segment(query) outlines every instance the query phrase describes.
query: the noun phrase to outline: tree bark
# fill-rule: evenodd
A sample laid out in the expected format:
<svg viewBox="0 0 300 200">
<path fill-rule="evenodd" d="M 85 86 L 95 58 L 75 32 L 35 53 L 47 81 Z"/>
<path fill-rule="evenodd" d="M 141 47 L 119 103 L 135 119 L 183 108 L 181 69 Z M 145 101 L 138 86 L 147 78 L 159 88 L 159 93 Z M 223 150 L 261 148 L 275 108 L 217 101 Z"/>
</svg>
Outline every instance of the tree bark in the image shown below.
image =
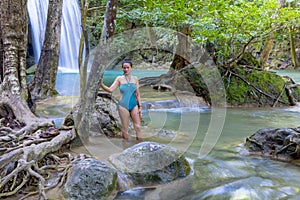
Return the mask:
<svg viewBox="0 0 300 200">
<path fill-rule="evenodd" d="M 189 61 L 191 53 L 189 37 L 191 34 L 191 29 L 189 25 L 185 25 L 182 30 L 181 33 L 178 33 L 178 43 L 175 56 L 170 67 L 171 70 L 179 71 L 179 70 L 184 68 L 185 67 L 189 64 L 188 59 Z"/>
<path fill-rule="evenodd" d="M 88 33 L 86 25 L 87 15 L 88 14 L 89 0 L 81 0 L 81 16 L 82 32 L 80 41 L 79 54 L 79 58 L 78 62 L 80 77 L 80 98 L 83 97 L 85 88 L 86 87 L 87 73 L 87 68 L 89 57 L 90 50 L 89 48 Z M 86 57 L 85 58 L 84 63 L 82 63 L 82 59 L 84 54 L 84 46 L 85 48 L 85 53 Z"/>
<path fill-rule="evenodd" d="M 115 28 L 115 21 L 117 12 L 118 0 L 108 0 L 106 4 L 106 13 L 104 19 L 104 23 L 100 40 L 99 44 L 96 49 L 95 54 L 87 84 L 83 97 L 85 97 L 80 99 L 80 104 L 81 108 L 78 113 L 77 117 L 75 120 L 75 125 L 77 132 L 80 137 L 82 143 L 86 145 L 89 141 L 90 129 L 89 119 L 93 116 L 91 116 L 92 110 L 94 106 L 95 101 L 97 92 L 100 86 L 100 82 L 104 72 L 108 60 L 109 54 L 108 55 L 109 49 L 109 45 L 112 40 L 114 34 Z"/>
<path fill-rule="evenodd" d="M 27 20 L 26 0 L 0 0 L 0 15 L 1 19 L 0 23 L 0 40 L 1 38 L 0 47 L 0 60 L 1 78 L 2 82 L 0 90 L 5 90 L 9 91 L 13 95 L 18 95 L 22 96 L 26 100 L 28 100 L 28 92 L 26 80 L 26 64 L 27 42 Z"/>
<path fill-rule="evenodd" d="M 44 183 L 45 183 L 44 172 L 42 165 L 47 164 L 47 162 L 40 162 L 48 154 L 58 150 L 66 143 L 70 142 L 73 138 L 73 134 L 71 131 L 60 134 L 58 129 L 54 128 L 53 121 L 35 116 L 30 109 L 26 101 L 29 97 L 28 93 L 25 70 L 26 66 L 27 38 L 27 0 L 0 0 L 0 72 L 1 79 L 0 92 L 0 151 L 0 198 L 16 194 L 21 188 L 22 190 L 30 184 L 38 182 L 40 193 L 46 200 Z M 55 136 L 55 138 L 51 140 L 51 138 Z"/>
<path fill-rule="evenodd" d="M 48 12 L 46 29 L 45 34 L 45 38 L 41 54 L 36 72 L 34 78 L 30 83 L 30 88 L 33 101 L 34 100 L 42 99 L 59 94 L 55 89 L 57 71 L 58 69 L 59 53 L 59 49 L 61 30 L 62 8 L 63 0 L 49 0 Z"/>
<path fill-rule="evenodd" d="M 299 61 L 297 57 L 295 46 L 295 42 L 293 34 L 293 28 L 289 28 L 290 43 L 291 53 L 292 61 L 295 69 L 298 69 L 300 66 Z"/>
<path fill-rule="evenodd" d="M 260 60 L 263 70 L 267 69 L 266 68 L 267 62 L 269 58 L 273 45 L 273 41 L 274 39 L 273 34 L 272 32 L 269 38 L 268 37 L 264 44 L 264 47 L 262 51 L 260 56 Z"/>
<path fill-rule="evenodd" d="M 107 39 L 109 39 L 113 37 L 115 30 L 115 24 L 116 16 L 117 12 L 118 0 L 107 0 L 106 7 L 106 11 L 104 19 L 104 22 L 100 39 L 100 44 L 101 42 L 105 43 Z"/>
</svg>

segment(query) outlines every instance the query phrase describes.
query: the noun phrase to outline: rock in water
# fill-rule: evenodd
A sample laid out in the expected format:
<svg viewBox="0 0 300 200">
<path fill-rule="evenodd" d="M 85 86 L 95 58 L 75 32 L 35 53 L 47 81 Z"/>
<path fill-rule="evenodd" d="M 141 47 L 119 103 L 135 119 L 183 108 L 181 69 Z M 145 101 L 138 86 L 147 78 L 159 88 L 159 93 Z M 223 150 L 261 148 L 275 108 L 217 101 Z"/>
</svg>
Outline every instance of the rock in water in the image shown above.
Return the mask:
<svg viewBox="0 0 300 200">
<path fill-rule="evenodd" d="M 109 157 L 110 162 L 113 164 L 116 169 L 127 175 L 131 178 L 133 183 L 139 185 L 159 184 L 168 182 L 178 179 L 176 178 L 184 177 L 190 174 L 191 168 L 186 158 L 176 149 L 172 147 L 166 145 L 153 142 L 143 142 L 135 145 L 129 148 L 118 154 L 115 154 Z"/>
<path fill-rule="evenodd" d="M 76 162 L 69 173 L 66 183 L 63 188 L 63 194 L 66 199 L 79 200 L 85 199 L 94 200 L 105 199 L 105 197 L 109 196 L 115 188 L 117 179 L 117 173 L 115 169 L 110 166 L 107 162 L 103 161 L 96 160 L 91 158 L 89 158 Z"/>
</svg>

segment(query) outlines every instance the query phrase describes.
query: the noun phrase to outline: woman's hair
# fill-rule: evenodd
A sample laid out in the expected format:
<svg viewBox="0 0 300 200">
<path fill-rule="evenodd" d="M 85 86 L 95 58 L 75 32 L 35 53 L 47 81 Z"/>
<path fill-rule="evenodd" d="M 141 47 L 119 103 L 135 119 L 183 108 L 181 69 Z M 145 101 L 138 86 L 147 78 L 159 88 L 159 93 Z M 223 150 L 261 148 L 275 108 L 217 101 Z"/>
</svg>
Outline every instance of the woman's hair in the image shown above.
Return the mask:
<svg viewBox="0 0 300 200">
<path fill-rule="evenodd" d="M 124 63 L 129 63 L 131 67 L 133 67 L 132 63 L 130 59 L 125 59 L 124 61 L 123 59 L 122 66 L 122 68 Z"/>
</svg>

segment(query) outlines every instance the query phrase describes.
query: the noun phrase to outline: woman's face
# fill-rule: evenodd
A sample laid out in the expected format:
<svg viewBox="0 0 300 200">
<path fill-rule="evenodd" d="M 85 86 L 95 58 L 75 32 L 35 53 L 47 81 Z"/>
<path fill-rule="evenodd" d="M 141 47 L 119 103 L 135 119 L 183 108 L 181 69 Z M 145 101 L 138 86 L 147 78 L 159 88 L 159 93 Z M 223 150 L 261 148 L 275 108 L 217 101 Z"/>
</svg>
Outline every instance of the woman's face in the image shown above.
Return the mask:
<svg viewBox="0 0 300 200">
<path fill-rule="evenodd" d="M 123 63 L 122 68 L 125 76 L 126 75 L 130 75 L 130 73 L 132 69 L 131 65 L 129 64 L 131 63 Z"/>
</svg>

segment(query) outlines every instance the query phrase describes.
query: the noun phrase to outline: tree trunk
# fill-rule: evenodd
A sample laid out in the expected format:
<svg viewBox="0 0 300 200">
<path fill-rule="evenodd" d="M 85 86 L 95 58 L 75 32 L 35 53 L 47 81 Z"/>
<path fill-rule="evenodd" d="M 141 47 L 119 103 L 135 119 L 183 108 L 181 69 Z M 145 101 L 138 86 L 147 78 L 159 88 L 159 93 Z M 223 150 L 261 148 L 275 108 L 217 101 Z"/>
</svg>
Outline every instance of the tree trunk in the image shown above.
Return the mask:
<svg viewBox="0 0 300 200">
<path fill-rule="evenodd" d="M 87 71 L 87 67 L 89 58 L 89 54 L 90 50 L 89 48 L 88 33 L 86 25 L 87 15 L 89 4 L 89 0 L 81 0 L 81 19 L 82 29 L 82 33 L 80 41 L 79 54 L 79 58 L 78 62 L 80 77 L 80 98 L 82 98 L 84 94 L 85 86 L 86 88 Z M 86 55 L 84 63 L 82 63 L 83 54 L 84 46 L 85 48 L 85 55 Z"/>
<path fill-rule="evenodd" d="M 188 59 L 189 61 L 191 53 L 189 37 L 191 34 L 191 29 L 189 25 L 185 25 L 182 30 L 181 33 L 178 33 L 178 43 L 175 56 L 170 67 L 171 70 L 179 71 L 179 70 L 184 68 L 185 67 L 189 64 Z"/>
<path fill-rule="evenodd" d="M 100 44 L 101 42 L 105 43 L 107 39 L 109 39 L 113 37 L 115 30 L 115 24 L 116 16 L 117 12 L 118 0 L 107 0 L 106 7 L 106 12 L 104 18 L 104 22 L 100 39 Z"/>
<path fill-rule="evenodd" d="M 45 180 L 43 175 L 45 167 L 49 169 L 48 163 L 47 158 L 43 158 L 49 153 L 53 153 L 72 140 L 73 134 L 71 131 L 60 134 L 58 130 L 54 128 L 54 125 L 52 121 L 35 116 L 29 108 L 26 101 L 29 96 L 26 82 L 25 65 L 27 46 L 27 13 L 26 0 L 0 0 L 0 68 L 1 74 L 0 97 L 0 142 L 1 146 L 0 151 L 0 198 L 11 196 L 17 193 L 22 189 L 24 194 L 25 188 L 31 184 L 33 187 L 39 184 L 40 194 L 46 200 L 45 190 L 48 186 L 44 186 Z"/>
<path fill-rule="evenodd" d="M 290 41 L 291 55 L 293 64 L 295 69 L 298 69 L 300 66 L 297 56 L 295 48 L 295 43 L 293 35 L 293 28 L 290 28 L 289 31 Z"/>
<path fill-rule="evenodd" d="M 296 54 L 295 45 L 295 43 L 293 34 L 293 30 L 294 28 L 292 24 L 288 29 L 289 29 L 290 46 L 291 50 L 291 55 L 293 64 L 295 69 L 298 69 L 300 66 L 300 64 Z M 288 2 L 285 0 L 279 0 L 277 1 L 281 8 L 287 7 L 291 7 L 291 3 L 289 0 Z M 296 6 L 295 4 L 294 6 Z"/>
<path fill-rule="evenodd" d="M 80 104 L 81 108 L 78 113 L 77 117 L 75 120 L 75 124 L 77 132 L 80 137 L 82 143 L 84 144 L 88 143 L 89 139 L 90 131 L 89 133 L 90 127 L 89 120 L 92 116 L 91 115 L 94 105 L 96 97 L 97 92 L 100 86 L 100 82 L 104 72 L 105 67 L 106 67 L 109 55 L 108 56 L 109 49 L 109 45 L 112 40 L 113 34 L 114 36 L 116 14 L 117 12 L 118 0 L 108 0 L 106 4 L 106 13 L 104 19 L 104 23 L 100 40 L 99 44 L 96 49 L 95 54 L 86 88 L 84 94 L 84 98 L 80 98 Z"/>
<path fill-rule="evenodd" d="M 273 46 L 273 41 L 274 39 L 273 34 L 272 32 L 269 38 L 268 37 L 264 44 L 264 47 L 262 51 L 260 56 L 260 60 L 263 70 L 265 70 L 267 66 L 266 66 Z"/>
<path fill-rule="evenodd" d="M 62 8 L 63 0 L 49 0 L 48 12 L 46 29 L 45 34 L 45 38 L 41 54 L 36 72 L 34 78 L 30 83 L 30 87 L 32 98 L 33 100 L 44 99 L 44 98 L 58 94 L 56 90 L 55 91 L 56 77 L 58 68 L 59 54 L 59 49 L 61 30 Z"/>
<path fill-rule="evenodd" d="M 1 63 L 0 64 L 2 85 L 1 83 L 0 93 L 2 89 L 8 91 L 13 95 L 18 95 L 23 96 L 24 100 L 28 100 L 28 92 L 26 80 L 26 64 L 27 42 L 27 19 L 26 0 L 0 0 L 0 15 L 1 19 L 0 30 L 0 37 L 1 41 L 0 50 Z"/>
</svg>

